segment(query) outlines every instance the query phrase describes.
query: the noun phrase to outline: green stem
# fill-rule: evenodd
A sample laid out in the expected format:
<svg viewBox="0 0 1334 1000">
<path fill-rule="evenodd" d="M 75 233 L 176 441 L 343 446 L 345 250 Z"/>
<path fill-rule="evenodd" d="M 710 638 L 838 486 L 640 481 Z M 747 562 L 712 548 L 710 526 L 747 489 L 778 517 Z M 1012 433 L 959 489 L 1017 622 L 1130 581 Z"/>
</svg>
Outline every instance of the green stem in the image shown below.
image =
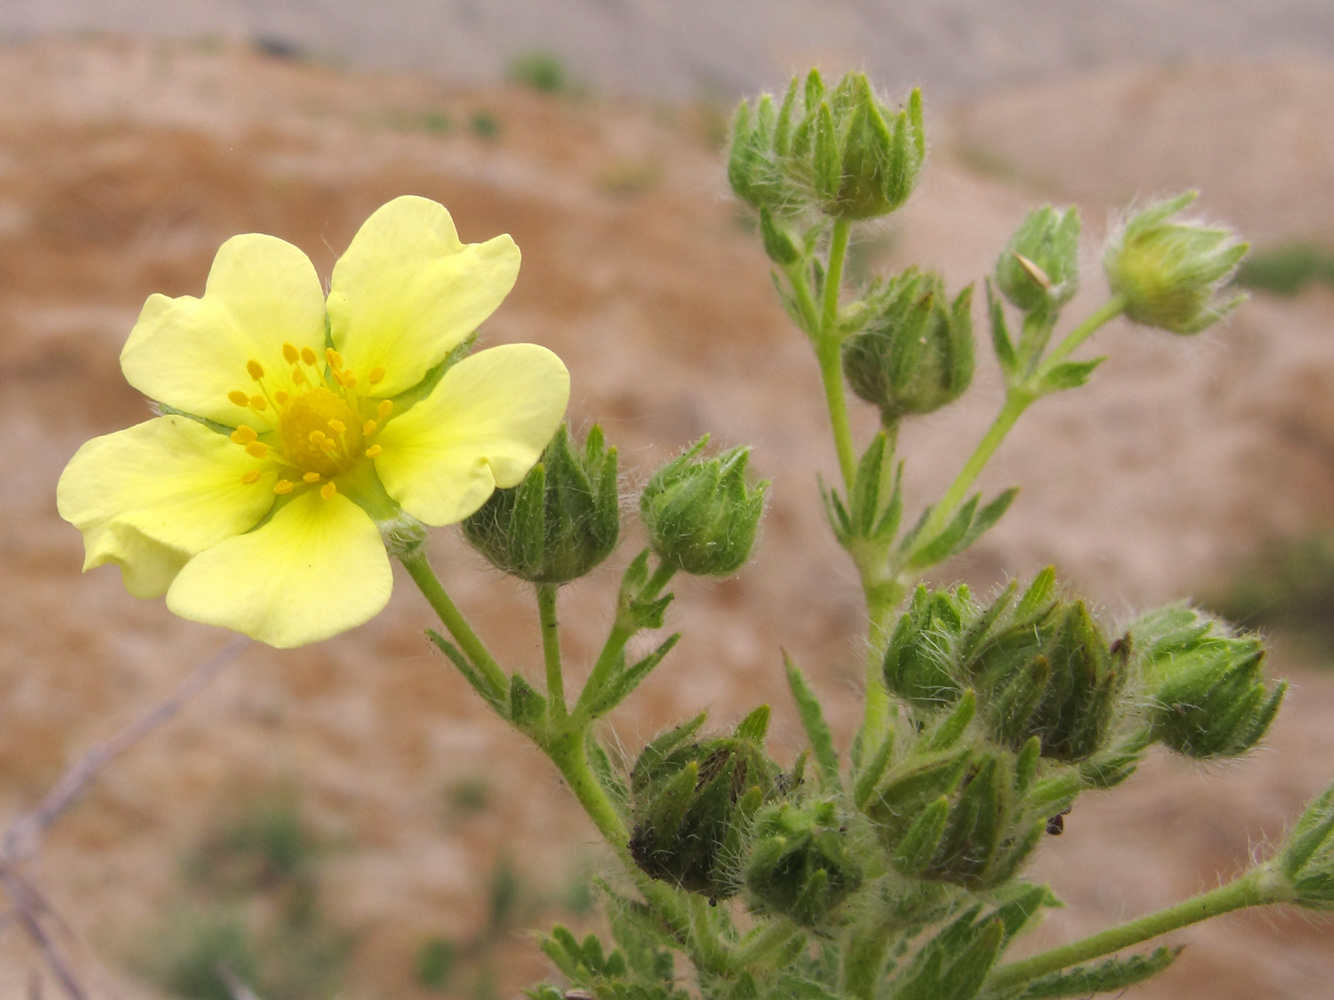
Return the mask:
<svg viewBox="0 0 1334 1000">
<path fill-rule="evenodd" d="M 850 222 L 838 219 L 833 226 L 828 264 L 826 271 L 819 331 L 815 339 L 816 351 L 840 469 L 845 489 L 851 494 L 855 477 L 856 459 L 848 416 L 841 361 L 841 339 L 838 335 L 837 325 L 842 276 L 850 232 Z"/>
<path fill-rule="evenodd" d="M 400 557 L 401 562 L 450 634 L 498 695 L 502 695 L 508 688 L 509 679 L 481 640 L 471 628 L 462 614 L 449 597 L 430 565 L 423 549 L 419 547 L 409 554 Z"/>
<path fill-rule="evenodd" d="M 1126 307 L 1126 301 L 1123 296 L 1115 295 L 1077 327 L 1059 344 L 1050 352 L 1043 362 L 1042 369 L 1049 369 L 1062 361 L 1095 332 L 1112 319 L 1120 315 Z"/>
<path fill-rule="evenodd" d="M 946 526 L 962 504 L 980 473 L 1034 397 L 1026 391 L 1012 389 L 1007 394 L 1006 400 L 995 420 L 946 492 L 933 508 L 917 537 L 917 545 L 929 543 Z"/>
<path fill-rule="evenodd" d="M 1232 882 L 1181 903 L 1080 940 L 1001 967 L 988 978 L 988 986 L 996 993 L 1080 963 L 1116 952 L 1173 930 L 1242 908 L 1279 902 L 1286 898 L 1282 882 L 1263 868 L 1254 869 Z"/>
<path fill-rule="evenodd" d="M 819 313 L 809 285 L 807 261 L 804 259 L 785 268 L 785 272 L 804 325 L 799 324 L 806 335 L 813 340 L 817 337 L 820 327 Z"/>
<path fill-rule="evenodd" d="M 564 692 L 557 614 L 557 599 L 558 585 L 553 583 L 538 583 L 536 587 L 545 664 L 549 709 L 553 720 L 565 717 L 567 710 Z"/>
</svg>

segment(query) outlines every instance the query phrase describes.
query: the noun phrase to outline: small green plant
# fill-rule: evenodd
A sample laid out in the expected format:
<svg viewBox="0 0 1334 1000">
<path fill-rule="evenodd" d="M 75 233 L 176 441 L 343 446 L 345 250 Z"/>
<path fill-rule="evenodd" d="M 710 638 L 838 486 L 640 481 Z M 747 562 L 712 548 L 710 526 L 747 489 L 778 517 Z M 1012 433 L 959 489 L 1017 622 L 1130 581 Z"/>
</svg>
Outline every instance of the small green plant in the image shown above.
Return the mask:
<svg viewBox="0 0 1334 1000">
<path fill-rule="evenodd" d="M 556 94 L 565 91 L 571 83 L 564 63 L 559 55 L 546 50 L 536 50 L 516 56 L 510 63 L 507 69 L 507 76 L 511 81 L 545 94 Z"/>
<path fill-rule="evenodd" d="M 1257 250 L 1251 253 L 1240 265 L 1234 279 L 1237 286 L 1281 296 L 1295 295 L 1316 282 L 1334 288 L 1334 249 L 1310 243 L 1294 243 Z"/>
<path fill-rule="evenodd" d="M 1238 568 L 1233 579 L 1220 594 L 1205 601 L 1220 614 L 1249 627 L 1283 630 L 1327 650 L 1334 646 L 1334 532 L 1313 531 L 1298 537 L 1271 541 L 1263 546 Z"/>
<path fill-rule="evenodd" d="M 452 939 L 437 937 L 424 941 L 417 951 L 414 963 L 414 977 L 418 984 L 431 991 L 442 992 L 449 988 L 459 957 L 459 947 Z"/>
<path fill-rule="evenodd" d="M 473 113 L 469 121 L 470 131 L 477 137 L 488 140 L 497 138 L 501 129 L 500 121 L 490 110 L 480 109 Z"/>
</svg>

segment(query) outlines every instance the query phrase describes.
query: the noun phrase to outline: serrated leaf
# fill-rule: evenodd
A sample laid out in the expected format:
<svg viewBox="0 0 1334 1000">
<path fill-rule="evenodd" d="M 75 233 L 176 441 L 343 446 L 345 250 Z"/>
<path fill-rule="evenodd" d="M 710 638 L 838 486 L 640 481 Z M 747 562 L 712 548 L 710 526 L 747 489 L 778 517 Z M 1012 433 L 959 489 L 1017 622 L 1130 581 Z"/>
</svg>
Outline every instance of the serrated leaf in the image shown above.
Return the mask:
<svg viewBox="0 0 1334 1000">
<path fill-rule="evenodd" d="M 980 499 L 980 494 L 974 494 L 955 514 L 947 526 L 934 538 L 924 544 L 912 554 L 905 564 L 908 569 L 921 569 L 938 564 L 955 552 L 970 528 Z"/>
<path fill-rule="evenodd" d="M 1038 388 L 1043 393 L 1047 393 L 1080 387 L 1086 383 L 1093 372 L 1106 358 L 1099 357 L 1087 361 L 1063 362 L 1051 367 L 1042 373 Z"/>
<path fill-rule="evenodd" d="M 821 777 L 822 786 L 827 789 L 841 791 L 842 787 L 839 771 L 839 761 L 830 730 L 823 716 L 822 706 L 800 670 L 785 651 L 783 655 L 788 682 Z"/>
<path fill-rule="evenodd" d="M 675 633 L 666 639 L 647 655 L 629 667 L 623 667 L 623 658 L 620 667 L 602 690 L 598 697 L 589 704 L 588 711 L 589 719 L 595 719 L 609 712 L 619 704 L 653 671 L 681 638 L 681 633 Z"/>
<path fill-rule="evenodd" d="M 1021 993 L 1009 994 L 1016 1000 L 1057 1000 L 1070 997 L 1084 997 L 1123 989 L 1148 979 L 1166 969 L 1182 951 L 1182 947 L 1173 948 L 1161 947 L 1147 955 L 1138 955 L 1127 958 L 1114 958 L 1092 965 L 1081 966 L 1040 978 L 1028 984 Z"/>
<path fill-rule="evenodd" d="M 1003 516 L 1019 491 L 1019 487 L 1011 487 L 1001 493 L 978 511 L 961 542 L 952 554 L 964 551 Z"/>
</svg>

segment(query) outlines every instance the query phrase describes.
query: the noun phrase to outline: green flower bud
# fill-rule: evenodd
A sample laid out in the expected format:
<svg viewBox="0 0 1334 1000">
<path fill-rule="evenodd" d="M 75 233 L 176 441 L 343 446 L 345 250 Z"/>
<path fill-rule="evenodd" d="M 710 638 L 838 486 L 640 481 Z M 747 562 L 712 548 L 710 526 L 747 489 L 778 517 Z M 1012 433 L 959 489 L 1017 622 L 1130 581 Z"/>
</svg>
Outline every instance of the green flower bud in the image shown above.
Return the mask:
<svg viewBox="0 0 1334 1000">
<path fill-rule="evenodd" d="M 736 196 L 757 210 L 762 209 L 780 213 L 791 210 L 797 203 L 797 194 L 775 147 L 778 124 L 771 96 L 766 94 L 759 98 L 752 109 L 750 102 L 744 101 L 739 105 L 733 122 L 732 137 L 727 169 L 729 182 Z"/>
<path fill-rule="evenodd" d="M 469 542 L 496 567 L 509 574 L 537 583 L 563 583 L 587 574 L 613 551 L 618 539 L 620 512 L 616 448 L 605 448 L 601 428 L 591 428 L 582 451 L 574 449 L 568 430 L 563 425 L 524 481 L 514 488 L 496 490 L 482 507 L 463 522 L 464 533 Z"/>
<path fill-rule="evenodd" d="M 696 741 L 693 737 L 705 719 L 702 715 L 660 737 L 643 750 L 632 770 L 630 786 L 633 828 L 628 848 L 637 865 L 650 876 L 716 899 L 733 897 L 741 888 L 739 866 L 755 812 L 778 788 L 779 768 L 766 756 L 763 745 L 769 714 L 768 706 L 762 706 L 741 722 L 733 735 Z"/>
<path fill-rule="evenodd" d="M 744 869 L 745 885 L 762 910 L 786 915 L 803 926 L 815 926 L 862 884 L 863 871 L 846 849 L 846 835 L 834 802 L 825 800 L 798 805 L 786 802 L 772 803 L 760 811 L 756 818 L 750 854 Z"/>
<path fill-rule="evenodd" d="M 1228 280 L 1248 248 L 1227 228 L 1212 228 L 1190 221 L 1173 221 L 1173 217 L 1196 199 L 1195 191 L 1153 205 L 1132 217 L 1109 241 L 1104 252 L 1104 264 L 1113 293 L 1125 299 L 1125 315 L 1135 322 L 1181 334 L 1199 333 L 1240 303 L 1246 296 L 1239 294 L 1221 301 L 1216 294 Z"/>
<path fill-rule="evenodd" d="M 883 422 L 887 427 L 905 415 L 931 413 L 958 398 L 970 384 L 974 369 L 970 285 L 949 304 L 943 282 L 938 273 L 911 268 L 900 275 L 873 288 L 864 299 L 863 328 L 847 340 L 842 347 L 843 372 L 856 395 L 880 408 Z"/>
<path fill-rule="evenodd" d="M 1046 817 L 1035 817 L 1018 808 L 1015 768 L 1009 755 L 980 753 L 967 748 L 949 753 L 918 755 L 891 772 L 867 807 L 894 867 L 905 876 L 952 883 L 976 890 L 993 887 L 1012 877 L 1036 846 L 1046 826 Z"/>
<path fill-rule="evenodd" d="M 1112 732 L 1116 700 L 1125 678 L 1123 646 L 1114 654 L 1082 602 L 1057 602 L 1038 617 L 1019 617 L 1001 625 L 970 659 L 965 668 L 985 695 L 987 728 L 995 740 L 1018 751 L 1034 735 L 1040 739 L 1042 757 L 1069 762 L 1084 761 L 1108 746 Z"/>
<path fill-rule="evenodd" d="M 1251 750 L 1265 735 L 1277 712 L 1286 691 L 1286 681 L 1269 690 L 1265 685 L 1262 668 L 1265 652 L 1259 637 L 1230 635 L 1224 626 L 1188 608 L 1172 609 L 1205 624 L 1204 631 L 1180 630 L 1176 644 L 1160 640 L 1145 656 L 1144 677 L 1151 696 L 1149 716 L 1152 736 L 1178 753 L 1198 759 L 1239 756 Z"/>
<path fill-rule="evenodd" d="M 996 284 L 1015 307 L 1027 313 L 1041 311 L 1051 315 L 1073 296 L 1079 288 L 1078 257 L 1079 218 L 1076 209 L 1072 207 L 1062 212 L 1049 205 L 1032 211 L 1001 252 L 996 267 Z"/>
<path fill-rule="evenodd" d="M 754 542 L 769 482 L 765 480 L 748 490 L 744 477 L 749 448 L 735 448 L 707 461 L 698 457 L 708 442 L 707 435 L 685 452 L 656 470 L 641 495 L 640 508 L 653 551 L 663 563 L 697 575 L 726 576 L 738 570 L 748 558 Z"/>
<path fill-rule="evenodd" d="M 957 594 L 941 591 L 933 592 L 919 585 L 908 609 L 899 619 L 887 646 L 884 661 L 884 675 L 887 689 L 919 709 L 930 710 L 944 708 L 955 702 L 963 691 L 952 671 L 953 652 L 962 628 L 963 613 Z"/>
<path fill-rule="evenodd" d="M 1291 884 L 1291 896 L 1286 900 L 1311 909 L 1334 912 L 1334 785 L 1310 804 L 1291 832 L 1272 866 Z"/>
</svg>

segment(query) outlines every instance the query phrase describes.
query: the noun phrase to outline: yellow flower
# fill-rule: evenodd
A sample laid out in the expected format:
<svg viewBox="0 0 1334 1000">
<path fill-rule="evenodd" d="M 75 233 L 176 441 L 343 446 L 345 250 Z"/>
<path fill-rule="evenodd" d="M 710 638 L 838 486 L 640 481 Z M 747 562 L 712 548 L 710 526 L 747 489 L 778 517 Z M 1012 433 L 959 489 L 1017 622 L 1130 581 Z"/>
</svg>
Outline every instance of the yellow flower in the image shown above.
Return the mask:
<svg viewBox="0 0 1334 1000">
<path fill-rule="evenodd" d="M 127 590 L 139 597 L 161 597 L 182 618 L 228 627 L 280 648 L 318 641 L 367 621 L 386 605 L 393 577 L 380 529 L 412 518 L 430 526 L 455 523 L 475 511 L 495 489 L 521 482 L 557 429 L 568 401 L 569 374 L 554 353 L 533 344 L 502 345 L 467 357 L 442 372 L 444 361 L 504 299 L 516 279 L 521 254 L 509 236 L 463 245 L 445 208 L 424 198 L 401 197 L 380 208 L 364 224 L 334 268 L 327 303 L 313 265 L 299 249 L 274 237 L 250 234 L 228 239 L 215 257 L 203 298 L 150 296 L 120 356 L 127 381 L 159 404 L 163 416 L 83 444 L 62 475 L 57 489 L 59 512 L 84 533 L 87 569 L 107 563 L 119 564 Z"/>
</svg>

